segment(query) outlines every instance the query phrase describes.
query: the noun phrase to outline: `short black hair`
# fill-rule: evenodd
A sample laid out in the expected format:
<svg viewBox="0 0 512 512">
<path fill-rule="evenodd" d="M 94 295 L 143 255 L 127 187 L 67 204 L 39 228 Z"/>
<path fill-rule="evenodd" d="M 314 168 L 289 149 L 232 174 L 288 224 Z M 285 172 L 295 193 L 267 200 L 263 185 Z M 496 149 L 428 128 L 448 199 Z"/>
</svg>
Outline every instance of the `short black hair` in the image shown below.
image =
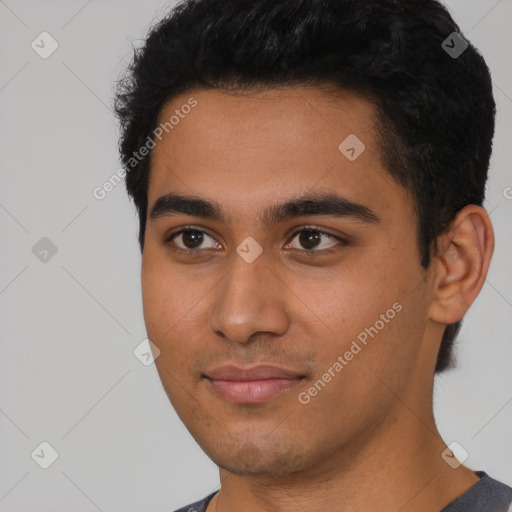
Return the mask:
<svg viewBox="0 0 512 512">
<path fill-rule="evenodd" d="M 126 171 L 126 188 L 139 213 L 139 246 L 143 252 L 148 202 L 148 189 L 151 153 L 142 159 L 137 151 L 151 138 L 163 106 L 176 95 L 197 89 L 233 89 L 241 91 L 282 86 L 334 84 L 339 90 L 360 94 L 373 103 L 378 116 L 377 130 L 384 167 L 414 198 L 417 217 L 419 250 L 423 267 L 428 268 L 437 237 L 449 228 L 458 211 L 468 204 L 482 205 L 491 153 L 496 110 L 490 73 L 483 57 L 463 35 L 445 7 L 436 0 L 185 0 L 178 4 L 150 30 L 144 45 L 134 51 L 133 60 L 118 83 L 115 100 L 115 108 L 121 127 L 120 147 L 121 159 Z M 461 325 L 461 321 L 446 326 L 436 364 L 437 374 L 453 365 L 453 344 Z"/>
</svg>

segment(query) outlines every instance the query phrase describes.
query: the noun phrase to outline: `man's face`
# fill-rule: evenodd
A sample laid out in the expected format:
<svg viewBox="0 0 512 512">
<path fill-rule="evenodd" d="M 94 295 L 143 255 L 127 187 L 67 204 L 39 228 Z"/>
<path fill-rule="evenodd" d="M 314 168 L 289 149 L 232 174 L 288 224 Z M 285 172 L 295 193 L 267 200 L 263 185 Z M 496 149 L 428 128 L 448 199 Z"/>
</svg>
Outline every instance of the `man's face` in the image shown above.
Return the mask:
<svg viewBox="0 0 512 512">
<path fill-rule="evenodd" d="M 161 202 L 154 216 L 148 218 L 142 264 L 143 308 L 148 335 L 161 351 L 156 364 L 162 383 L 178 415 L 207 454 L 220 466 L 237 473 L 282 474 L 310 468 L 332 456 L 361 446 L 392 422 L 403 400 L 417 401 L 417 387 L 429 301 L 424 269 L 420 265 L 413 200 L 382 167 L 371 104 L 353 95 L 333 96 L 314 88 L 300 87 L 237 95 L 211 91 L 196 91 L 175 98 L 163 108 L 159 122 L 168 121 L 178 108 L 180 119 L 153 149 L 148 197 L 149 213 L 162 195 L 171 194 L 212 202 L 220 209 L 221 219 L 187 201 Z M 299 208 L 276 208 L 308 196 L 316 201 L 328 195 L 342 198 L 333 204 L 306 202 Z M 192 97 L 198 102 L 193 108 L 181 108 Z M 187 226 L 190 231 L 171 237 Z"/>
</svg>

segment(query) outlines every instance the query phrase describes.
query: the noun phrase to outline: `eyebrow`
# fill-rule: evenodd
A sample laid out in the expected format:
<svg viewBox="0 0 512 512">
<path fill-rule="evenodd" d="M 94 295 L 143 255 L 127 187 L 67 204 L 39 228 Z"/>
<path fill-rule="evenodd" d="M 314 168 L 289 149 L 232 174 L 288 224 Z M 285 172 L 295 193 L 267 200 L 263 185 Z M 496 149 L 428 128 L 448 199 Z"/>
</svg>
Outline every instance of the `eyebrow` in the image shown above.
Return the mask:
<svg viewBox="0 0 512 512">
<path fill-rule="evenodd" d="M 281 204 L 272 205 L 266 209 L 260 219 L 263 225 L 268 227 L 292 218 L 303 216 L 328 216 L 346 218 L 371 224 L 380 224 L 380 219 L 376 213 L 366 206 L 349 200 L 339 195 L 332 193 L 316 194 L 307 194 L 293 198 Z M 151 209 L 148 219 L 153 220 L 162 217 L 184 214 L 217 221 L 227 224 L 227 219 L 223 212 L 222 208 L 217 202 L 199 198 L 170 193 L 162 196 L 157 199 Z"/>
</svg>

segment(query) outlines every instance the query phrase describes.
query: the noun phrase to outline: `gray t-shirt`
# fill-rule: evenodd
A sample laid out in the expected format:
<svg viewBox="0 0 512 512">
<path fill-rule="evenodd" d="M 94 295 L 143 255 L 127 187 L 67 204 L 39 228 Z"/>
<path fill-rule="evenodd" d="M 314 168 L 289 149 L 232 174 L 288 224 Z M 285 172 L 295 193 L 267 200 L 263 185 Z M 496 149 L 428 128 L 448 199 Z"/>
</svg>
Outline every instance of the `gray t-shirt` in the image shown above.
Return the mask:
<svg viewBox="0 0 512 512">
<path fill-rule="evenodd" d="M 475 472 L 481 479 L 464 493 L 439 512 L 503 512 L 512 511 L 511 505 L 512 503 L 512 488 L 492 478 L 482 471 Z M 174 512 L 205 512 L 208 505 L 213 497 L 218 491 L 216 491 L 200 501 L 179 509 Z"/>
</svg>

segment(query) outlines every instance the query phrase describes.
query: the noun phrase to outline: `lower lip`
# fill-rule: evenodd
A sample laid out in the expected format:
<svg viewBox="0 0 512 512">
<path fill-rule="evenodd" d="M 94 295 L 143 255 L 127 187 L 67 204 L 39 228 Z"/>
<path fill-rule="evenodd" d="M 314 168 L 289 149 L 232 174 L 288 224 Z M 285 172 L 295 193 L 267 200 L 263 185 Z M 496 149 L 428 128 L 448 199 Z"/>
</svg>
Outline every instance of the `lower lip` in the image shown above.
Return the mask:
<svg viewBox="0 0 512 512">
<path fill-rule="evenodd" d="M 302 379 L 296 378 L 293 379 L 279 378 L 269 379 L 249 381 L 239 381 L 215 380 L 207 379 L 214 391 L 219 395 L 226 400 L 237 403 L 254 404 L 265 402 L 288 391 L 301 382 Z"/>
</svg>

